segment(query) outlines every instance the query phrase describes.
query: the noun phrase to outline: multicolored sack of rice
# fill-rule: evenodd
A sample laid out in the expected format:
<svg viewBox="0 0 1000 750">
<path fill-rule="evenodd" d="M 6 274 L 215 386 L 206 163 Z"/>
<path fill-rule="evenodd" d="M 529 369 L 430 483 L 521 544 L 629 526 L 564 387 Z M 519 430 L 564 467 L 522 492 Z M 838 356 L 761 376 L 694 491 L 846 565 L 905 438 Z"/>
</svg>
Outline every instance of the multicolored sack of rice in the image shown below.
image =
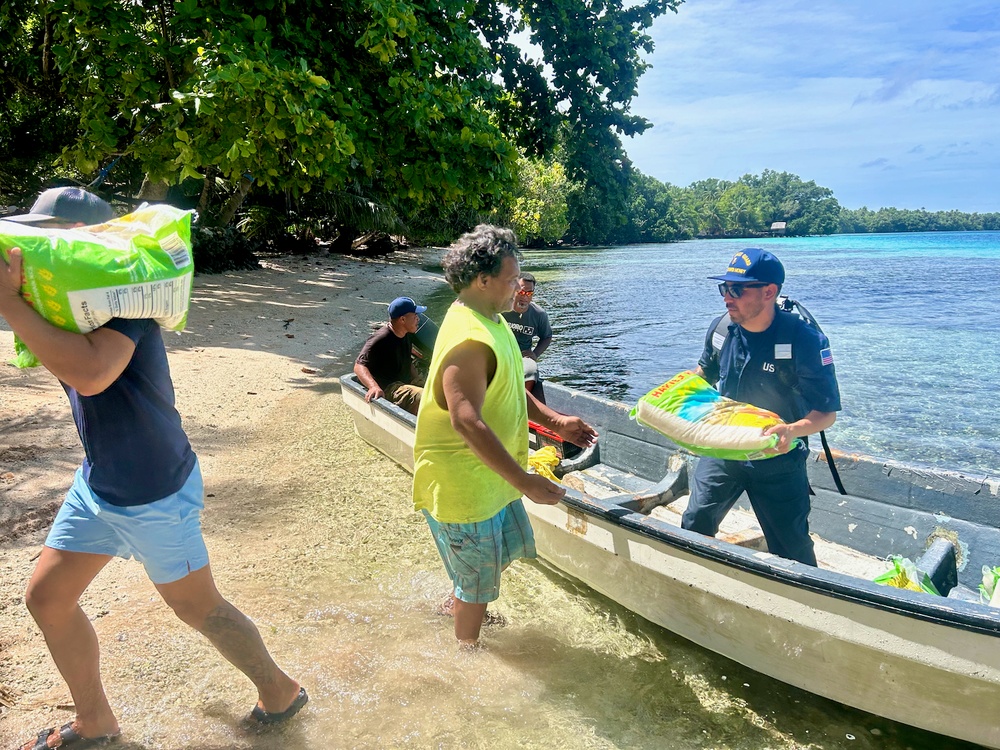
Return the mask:
<svg viewBox="0 0 1000 750">
<path fill-rule="evenodd" d="M 678 445 L 698 455 L 734 460 L 755 460 L 769 458 L 774 454 L 764 453 L 779 442 L 778 435 L 764 435 L 764 430 L 783 421 L 772 412 L 724 397 L 706 381 L 692 371 L 684 371 L 642 397 L 629 415 L 642 424 L 657 430 Z"/>
<path fill-rule="evenodd" d="M 166 205 L 145 205 L 133 212 L 103 224 L 72 229 L 49 229 L 0 220 L 0 254 L 6 262 L 11 248 L 18 247 L 22 250 L 24 281 L 21 294 L 44 318 L 61 329 L 86 334 L 115 318 L 153 318 L 166 330 L 182 330 L 186 323 L 194 268 L 191 247 L 191 212 Z M 36 366 L 39 361 L 15 338 L 15 366 L 24 367 Z"/>
</svg>

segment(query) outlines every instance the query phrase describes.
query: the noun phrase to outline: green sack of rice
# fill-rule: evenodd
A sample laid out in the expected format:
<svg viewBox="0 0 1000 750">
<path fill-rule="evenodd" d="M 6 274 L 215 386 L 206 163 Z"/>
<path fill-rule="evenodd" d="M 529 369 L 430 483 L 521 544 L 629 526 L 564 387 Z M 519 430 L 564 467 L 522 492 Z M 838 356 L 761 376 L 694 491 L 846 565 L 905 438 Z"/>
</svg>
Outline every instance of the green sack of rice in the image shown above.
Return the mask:
<svg viewBox="0 0 1000 750">
<path fill-rule="evenodd" d="M 7 262 L 11 248 L 18 247 L 22 250 L 24 281 L 21 292 L 26 301 L 49 322 L 64 330 L 87 334 L 114 318 L 155 319 L 164 329 L 180 331 L 186 324 L 194 268 L 191 249 L 191 212 L 166 205 L 145 205 L 133 212 L 98 225 L 69 229 L 43 228 L 0 220 L 0 255 Z M 14 365 L 21 367 L 35 366 L 39 362 L 16 337 Z"/>
</svg>

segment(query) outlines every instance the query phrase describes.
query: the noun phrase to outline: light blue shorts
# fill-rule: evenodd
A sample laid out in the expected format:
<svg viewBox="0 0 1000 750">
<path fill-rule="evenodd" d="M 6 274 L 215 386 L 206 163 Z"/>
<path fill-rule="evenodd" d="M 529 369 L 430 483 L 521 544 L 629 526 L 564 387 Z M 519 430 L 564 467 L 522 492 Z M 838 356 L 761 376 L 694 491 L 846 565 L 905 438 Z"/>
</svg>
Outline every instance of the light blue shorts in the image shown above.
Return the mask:
<svg viewBox="0 0 1000 750">
<path fill-rule="evenodd" d="M 423 512 L 449 576 L 453 582 L 455 595 L 461 601 L 471 603 L 487 603 L 498 599 L 502 571 L 514 560 L 521 558 L 536 558 L 536 553 L 532 529 L 521 499 L 517 499 L 489 519 L 480 522 L 455 524 L 439 523 L 425 510 Z"/>
<path fill-rule="evenodd" d="M 200 513 L 203 508 L 203 483 L 200 466 L 196 463 L 184 485 L 178 492 L 157 501 L 143 505 L 122 507 L 109 504 L 93 493 L 83 478 L 82 469 L 78 469 L 74 481 L 46 539 L 45 545 L 58 550 L 115 556 L 127 559 L 134 558 L 143 564 L 150 580 L 155 584 L 167 584 L 181 579 L 208 564 L 208 553 L 201 533 Z"/>
</svg>

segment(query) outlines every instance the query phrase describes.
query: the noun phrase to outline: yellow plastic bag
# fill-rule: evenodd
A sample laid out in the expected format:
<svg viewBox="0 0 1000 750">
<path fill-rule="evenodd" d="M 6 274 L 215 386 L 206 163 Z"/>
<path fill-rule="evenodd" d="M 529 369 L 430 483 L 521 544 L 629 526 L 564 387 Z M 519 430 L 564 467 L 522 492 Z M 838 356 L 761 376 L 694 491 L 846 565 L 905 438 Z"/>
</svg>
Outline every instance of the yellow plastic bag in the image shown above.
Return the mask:
<svg viewBox="0 0 1000 750">
<path fill-rule="evenodd" d="M 558 465 L 560 460 L 554 446 L 547 445 L 531 454 L 528 459 L 529 466 L 535 473 L 553 481 L 558 481 L 552 470 Z"/>
</svg>

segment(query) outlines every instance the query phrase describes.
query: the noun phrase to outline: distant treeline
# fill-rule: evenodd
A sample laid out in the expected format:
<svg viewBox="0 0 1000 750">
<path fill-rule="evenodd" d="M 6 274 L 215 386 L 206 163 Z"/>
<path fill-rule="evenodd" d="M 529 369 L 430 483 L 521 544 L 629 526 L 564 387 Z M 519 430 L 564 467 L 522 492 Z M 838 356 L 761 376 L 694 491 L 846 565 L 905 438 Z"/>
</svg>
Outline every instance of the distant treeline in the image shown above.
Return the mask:
<svg viewBox="0 0 1000 750">
<path fill-rule="evenodd" d="M 567 207 L 568 229 L 559 240 L 573 244 L 626 244 L 668 242 L 693 238 L 744 237 L 766 236 L 777 233 L 795 236 L 849 233 L 1000 230 L 1000 212 L 972 213 L 881 208 L 874 210 L 868 208 L 850 209 L 842 207 L 829 189 L 789 173 L 766 170 L 759 175 L 746 175 L 734 182 L 714 179 L 701 180 L 683 188 L 658 181 L 633 169 L 629 183 L 626 216 L 616 226 L 608 223 L 600 205 L 588 205 L 583 190 L 569 190 Z M 554 239 L 528 238 L 528 244 L 546 244 Z M 782 222 L 785 228 L 771 229 L 775 224 Z"/>
</svg>

